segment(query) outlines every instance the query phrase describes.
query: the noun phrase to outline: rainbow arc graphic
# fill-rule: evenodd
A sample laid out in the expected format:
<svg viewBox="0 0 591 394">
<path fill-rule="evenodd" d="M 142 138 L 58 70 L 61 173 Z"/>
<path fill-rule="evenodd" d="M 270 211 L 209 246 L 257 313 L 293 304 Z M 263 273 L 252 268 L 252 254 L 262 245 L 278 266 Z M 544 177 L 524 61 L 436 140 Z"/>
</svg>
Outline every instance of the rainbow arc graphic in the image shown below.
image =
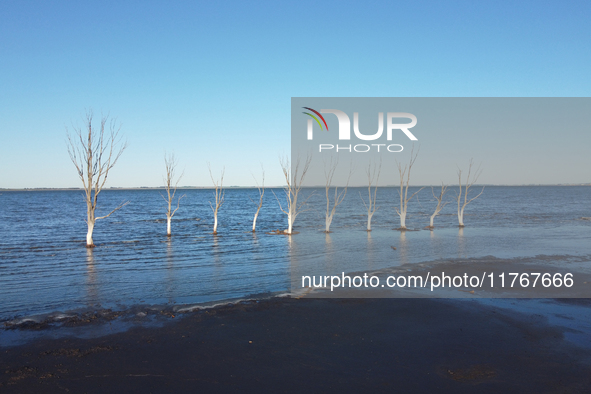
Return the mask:
<svg viewBox="0 0 591 394">
<path fill-rule="evenodd" d="M 307 107 L 301 107 L 308 110 L 312 112 L 322 119 L 322 123 L 323 122 L 326 129 L 328 132 L 328 127 L 326 122 L 323 116 L 317 111 L 311 108 Z M 314 115 L 308 112 L 301 112 L 313 118 L 319 125 L 321 129 L 322 131 L 323 129 L 323 128 L 322 124 L 318 118 Z"/>
</svg>

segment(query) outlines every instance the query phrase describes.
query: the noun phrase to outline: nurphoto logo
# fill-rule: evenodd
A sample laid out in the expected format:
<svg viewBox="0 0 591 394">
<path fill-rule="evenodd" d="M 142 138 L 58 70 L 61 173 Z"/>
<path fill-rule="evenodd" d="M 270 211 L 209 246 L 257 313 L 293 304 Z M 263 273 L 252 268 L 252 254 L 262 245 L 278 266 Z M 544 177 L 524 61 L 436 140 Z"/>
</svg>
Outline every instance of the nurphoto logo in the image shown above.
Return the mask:
<svg viewBox="0 0 591 394">
<path fill-rule="evenodd" d="M 351 122 L 349 116 L 343 111 L 335 109 L 322 109 L 318 111 L 309 107 L 301 107 L 311 112 L 304 111 L 302 113 L 308 116 L 307 123 L 307 140 L 313 140 L 314 136 L 314 120 L 322 131 L 329 131 L 328 125 L 325 118 L 322 114 L 334 114 L 338 121 L 338 141 L 344 141 L 351 140 Z M 386 137 L 387 141 L 392 141 L 393 132 L 396 130 L 402 131 L 412 142 L 418 140 L 415 136 L 409 129 L 413 128 L 417 123 L 417 117 L 411 113 L 399 112 L 388 112 L 386 116 Z M 364 153 L 374 150 L 378 152 L 384 151 L 396 153 L 403 151 L 403 146 L 399 144 L 383 144 L 378 143 L 368 144 L 328 144 L 324 143 L 319 145 L 319 152 L 328 151 L 334 151 L 338 152 L 342 151 Z M 356 138 L 363 141 L 376 141 L 382 137 L 384 130 L 384 112 L 378 112 L 378 130 L 372 134 L 365 134 L 360 131 L 359 124 L 359 112 L 353 112 L 353 131 Z M 394 119 L 410 119 L 410 123 L 395 123 Z"/>
</svg>

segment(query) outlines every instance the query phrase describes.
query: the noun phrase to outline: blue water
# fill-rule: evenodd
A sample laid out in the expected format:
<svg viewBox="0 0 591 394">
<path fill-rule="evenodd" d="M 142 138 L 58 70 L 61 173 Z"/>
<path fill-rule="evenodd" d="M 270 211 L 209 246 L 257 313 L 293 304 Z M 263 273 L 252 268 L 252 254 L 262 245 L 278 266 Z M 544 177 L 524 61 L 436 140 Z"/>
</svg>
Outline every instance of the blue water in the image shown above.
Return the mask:
<svg viewBox="0 0 591 394">
<path fill-rule="evenodd" d="M 350 188 L 343 204 L 339 206 L 329 235 L 324 234 L 324 189 L 305 189 L 304 193 L 314 193 L 309 200 L 309 210 L 299 215 L 294 228 L 301 233 L 290 237 L 265 233 L 273 230 L 286 228 L 286 217 L 279 209 L 276 199 L 284 195 L 281 189 L 267 190 L 255 234 L 250 233 L 255 206 L 249 199 L 258 200 L 257 189 L 228 189 L 219 217 L 218 236 L 212 235 L 213 215 L 209 206 L 214 191 L 193 189 L 181 191 L 186 195 L 173 220 L 173 238 L 166 238 L 165 204 L 158 190 L 105 190 L 101 195 L 99 213 L 106 213 L 121 202 L 129 200 L 130 204 L 106 219 L 97 222 L 94 234 L 96 248 L 89 250 L 84 247 L 86 231 L 84 202 L 81 191 L 3 191 L 0 195 L 0 321 L 22 316 L 95 307 L 125 308 L 137 304 L 188 304 L 236 298 L 260 293 L 289 291 L 293 273 L 333 270 L 349 272 L 445 259 L 491 256 L 506 258 L 538 256 L 579 256 L 583 270 L 591 253 L 591 221 L 582 219 L 591 216 L 591 186 L 496 187 L 485 187 L 483 195 L 467 207 L 464 220 L 467 228 L 458 230 L 455 204 L 451 202 L 435 220 L 436 231 L 424 230 L 435 204 L 430 189 L 425 189 L 409 205 L 407 226 L 418 231 L 392 231 L 399 225 L 395 208 L 398 196 L 395 188 L 379 188 L 378 209 L 372 221 L 373 232 L 365 232 L 366 214 L 360 195 L 366 198 L 367 188 Z M 451 187 L 447 198 L 452 199 L 454 191 Z"/>
</svg>

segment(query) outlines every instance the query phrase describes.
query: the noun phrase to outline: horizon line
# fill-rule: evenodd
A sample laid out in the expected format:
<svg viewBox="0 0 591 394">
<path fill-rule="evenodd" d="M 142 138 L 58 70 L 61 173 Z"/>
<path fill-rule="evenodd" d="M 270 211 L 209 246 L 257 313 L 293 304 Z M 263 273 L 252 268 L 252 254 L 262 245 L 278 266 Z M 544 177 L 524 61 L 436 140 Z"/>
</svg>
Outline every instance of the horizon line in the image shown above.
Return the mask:
<svg viewBox="0 0 591 394">
<path fill-rule="evenodd" d="M 562 186 L 566 187 L 575 186 L 591 186 L 591 183 L 562 183 L 558 184 L 475 184 L 471 187 L 516 187 L 539 186 Z M 84 191 L 83 187 L 26 187 L 24 188 L 0 188 L 0 191 L 72 191 L 77 190 Z M 139 187 L 106 187 L 101 190 L 165 190 L 166 186 L 141 186 Z M 214 190 L 215 186 L 178 186 L 176 190 L 193 189 Z M 256 189 L 261 186 L 239 186 L 233 185 L 224 187 L 224 189 Z M 342 188 L 346 187 L 355 188 L 365 188 L 369 185 L 354 186 L 350 186 L 335 185 L 330 188 L 337 187 Z M 287 185 L 278 186 L 264 186 L 265 189 L 284 189 Z M 441 187 L 439 183 L 438 185 L 408 185 L 411 187 Z M 325 188 L 327 185 L 312 185 L 310 186 L 302 186 L 302 188 Z M 378 185 L 379 188 L 399 188 L 399 185 Z M 447 184 L 446 186 L 451 187 L 456 186 L 456 184 Z"/>
</svg>

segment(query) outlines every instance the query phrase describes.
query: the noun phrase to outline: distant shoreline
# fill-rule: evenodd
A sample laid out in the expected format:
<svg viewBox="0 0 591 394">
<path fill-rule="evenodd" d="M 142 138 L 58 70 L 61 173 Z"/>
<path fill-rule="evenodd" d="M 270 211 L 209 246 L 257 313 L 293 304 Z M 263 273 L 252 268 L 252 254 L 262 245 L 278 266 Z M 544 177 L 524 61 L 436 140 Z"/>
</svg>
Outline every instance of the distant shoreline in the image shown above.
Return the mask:
<svg viewBox="0 0 591 394">
<path fill-rule="evenodd" d="M 564 187 L 591 186 L 591 183 L 577 183 L 575 184 L 522 184 L 518 185 L 500 184 L 485 184 L 473 185 L 473 187 L 557 187 Z M 0 188 L 0 192 L 29 191 L 84 191 L 84 188 Z M 124 191 L 129 190 L 165 190 L 164 186 L 158 187 L 112 187 L 102 189 L 104 190 L 120 190 Z M 213 190 L 215 187 L 207 186 L 179 186 L 178 190 Z M 257 186 L 228 186 L 224 189 L 257 189 Z M 440 187 L 440 185 L 412 185 L 409 187 Z M 281 186 L 265 186 L 266 189 L 281 189 L 285 187 L 285 185 Z M 381 188 L 395 188 L 400 186 L 398 185 L 385 185 L 377 187 Z M 326 185 L 318 185 L 316 186 L 305 186 L 302 188 L 324 188 Z M 351 188 L 367 188 L 366 184 L 361 186 L 348 186 Z M 455 186 L 450 184 L 449 186 Z"/>
</svg>

